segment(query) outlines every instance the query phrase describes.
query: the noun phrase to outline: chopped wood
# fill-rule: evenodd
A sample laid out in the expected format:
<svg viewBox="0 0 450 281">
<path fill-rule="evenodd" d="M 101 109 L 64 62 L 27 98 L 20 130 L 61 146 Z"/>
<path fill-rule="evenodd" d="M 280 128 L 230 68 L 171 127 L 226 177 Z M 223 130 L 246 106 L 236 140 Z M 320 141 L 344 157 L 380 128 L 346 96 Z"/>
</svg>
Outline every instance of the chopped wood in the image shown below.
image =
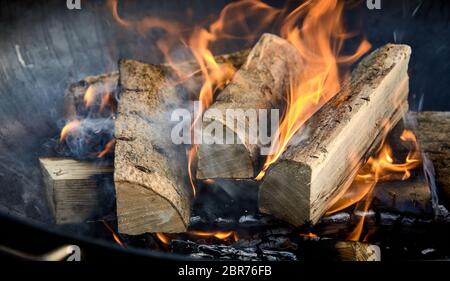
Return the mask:
<svg viewBox="0 0 450 281">
<path fill-rule="evenodd" d="M 427 154 L 428 158 L 432 161 L 434 167 L 436 183 L 441 200 L 448 209 L 450 209 L 450 133 L 450 112 L 420 112 L 414 115 L 417 117 L 417 127 L 415 131 L 422 151 Z"/>
<path fill-rule="evenodd" d="M 84 162 L 71 159 L 61 158 L 41 158 L 39 159 L 49 203 L 57 224 L 80 223 L 100 219 L 114 210 L 114 189 L 112 183 L 113 167 L 109 166 L 105 166 L 91 162 Z"/>
<path fill-rule="evenodd" d="M 262 212 L 271 214 L 296 226 L 301 225 L 308 221 L 316 223 L 326 211 L 350 185 L 360 166 L 378 145 L 383 137 L 384 124 L 387 120 L 394 126 L 407 111 L 408 79 L 407 69 L 411 50 L 409 46 L 388 44 L 374 52 L 363 60 L 351 75 L 351 79 L 344 89 L 325 105 L 307 122 L 309 134 L 305 141 L 290 145 L 278 161 L 269 169 L 264 178 L 259 193 L 259 207 Z"/>
<path fill-rule="evenodd" d="M 335 251 L 336 249 L 337 257 L 338 261 L 381 261 L 381 253 L 380 249 L 377 245 L 373 245 L 359 242 L 355 241 L 338 241 L 334 246 Z"/>
<path fill-rule="evenodd" d="M 117 91 L 117 86 L 119 78 L 119 72 L 117 71 L 94 76 L 89 76 L 77 82 L 70 85 L 66 91 L 64 99 L 64 117 L 69 120 L 78 117 L 87 117 L 87 116 L 96 118 L 101 117 L 108 117 L 111 115 L 111 111 L 115 112 L 117 105 L 116 99 Z M 111 106 L 110 110 L 104 110 L 100 112 L 99 104 L 100 98 L 97 102 L 96 106 L 87 109 L 84 98 L 85 94 L 89 87 L 93 87 L 95 90 L 97 95 L 102 96 L 106 94 L 113 94 L 113 98 L 110 102 Z M 236 52 L 215 56 L 215 60 L 219 65 L 227 63 L 232 65 L 236 68 L 240 68 L 248 55 L 249 51 L 250 50 L 247 49 Z M 176 69 L 182 73 L 193 73 L 193 76 L 198 79 L 201 78 L 201 73 L 198 69 L 198 64 L 194 61 L 187 61 L 176 64 Z M 201 85 L 198 80 L 190 83 L 199 88 Z M 170 64 L 161 64 L 165 67 L 170 67 Z M 194 94 L 198 94 L 197 90 Z"/>
<path fill-rule="evenodd" d="M 120 233 L 134 235 L 149 232 L 182 232 L 186 230 L 189 220 L 192 195 L 192 189 L 188 182 L 186 157 L 184 147 L 174 145 L 170 138 L 170 124 L 169 108 L 181 107 L 183 97 L 177 90 L 176 86 L 170 86 L 168 80 L 170 69 L 160 65 L 150 65 L 130 60 L 122 60 L 119 65 L 120 77 L 120 84 L 122 88 L 115 125 L 115 136 L 116 140 L 114 177 L 116 190 L 117 204 L 118 229 Z"/>
<path fill-rule="evenodd" d="M 378 211 L 386 211 L 399 214 L 422 216 L 433 216 L 432 200 L 431 195 L 431 191 L 423 173 L 422 174 L 411 179 L 405 180 L 384 181 L 377 184 L 374 190 L 373 199 L 373 208 Z"/>
<path fill-rule="evenodd" d="M 264 34 L 252 50 L 244 64 L 224 90 L 220 92 L 212 106 L 205 112 L 204 117 L 216 110 L 223 114 L 229 109 L 251 110 L 281 108 L 283 98 L 288 87 L 289 77 L 298 75 L 302 66 L 302 61 L 297 49 L 287 41 L 274 35 Z M 215 122 L 219 123 L 218 126 L 223 128 L 224 135 L 228 134 L 232 135 L 235 142 L 231 144 L 208 144 L 207 135 L 204 134 L 203 143 L 199 146 L 198 157 L 197 178 L 201 179 L 212 178 L 254 178 L 259 165 L 259 153 L 262 143 L 252 143 L 251 139 L 257 139 L 258 130 L 249 128 L 249 116 L 236 120 L 237 126 L 226 124 L 226 119 L 224 115 L 222 118 L 203 123 L 203 129 Z M 241 140 L 241 144 L 236 144 L 237 140 Z"/>
</svg>

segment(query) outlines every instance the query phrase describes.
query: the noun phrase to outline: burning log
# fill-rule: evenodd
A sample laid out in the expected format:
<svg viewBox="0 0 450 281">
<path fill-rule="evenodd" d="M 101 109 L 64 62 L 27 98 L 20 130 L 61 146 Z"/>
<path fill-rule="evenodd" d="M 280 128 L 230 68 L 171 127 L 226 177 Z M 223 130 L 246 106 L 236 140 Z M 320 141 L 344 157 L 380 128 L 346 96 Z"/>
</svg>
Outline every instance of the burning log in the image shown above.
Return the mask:
<svg viewBox="0 0 450 281">
<path fill-rule="evenodd" d="M 417 128 L 416 130 L 420 146 L 423 152 L 425 152 L 429 158 L 433 163 L 435 174 L 436 183 L 441 196 L 448 209 L 450 206 L 450 148 L 449 142 L 450 136 L 450 112 L 420 112 L 415 115 L 417 118 Z"/>
<path fill-rule="evenodd" d="M 386 211 L 401 214 L 407 214 L 419 216 L 427 216 L 429 217 L 433 215 L 431 192 L 428 184 L 422 172 L 422 175 L 409 180 L 401 181 L 403 180 L 387 181 L 378 183 L 374 190 L 373 208 L 379 211 Z"/>
<path fill-rule="evenodd" d="M 89 76 L 78 82 L 70 85 L 66 91 L 64 98 L 64 117 L 69 120 L 79 117 L 86 117 L 94 112 L 94 116 L 89 117 L 109 117 L 116 107 L 115 98 L 119 73 L 116 71 L 110 73 L 94 76 Z M 105 102 L 109 102 L 110 110 L 107 110 L 100 112 L 99 107 L 106 107 Z M 97 94 L 100 98 L 97 102 L 96 100 Z M 94 110 L 94 104 L 95 106 L 97 110 Z"/>
<path fill-rule="evenodd" d="M 104 166 L 90 162 L 83 162 L 70 159 L 58 158 L 39 158 L 50 206 L 57 224 L 78 223 L 99 219 L 112 212 L 114 205 L 114 189 L 112 183 L 113 166 Z"/>
<path fill-rule="evenodd" d="M 279 160 L 268 171 L 262 182 L 259 194 L 259 207 L 262 212 L 271 214 L 294 225 L 301 225 L 307 221 L 317 222 L 320 218 L 334 202 L 350 185 L 364 159 L 370 155 L 372 149 L 376 149 L 383 136 L 384 123 L 396 124 L 407 110 L 408 79 L 407 70 L 411 50 L 408 46 L 388 44 L 374 52 L 362 61 L 352 74 L 349 84 L 336 96 L 320 109 L 308 122 L 306 126 L 309 130 L 309 137 L 305 140 L 289 146 Z M 302 134 L 301 130 L 296 134 Z"/>
<path fill-rule="evenodd" d="M 210 112 L 218 110 L 223 113 L 230 109 L 250 110 L 280 108 L 283 97 L 288 87 L 289 77 L 297 75 L 302 67 L 302 61 L 298 52 L 288 41 L 271 34 L 264 34 L 249 54 L 246 62 L 236 74 L 233 79 L 222 92 L 218 94 L 215 102 L 203 115 L 207 116 Z M 227 123 L 223 115 L 222 119 L 214 120 L 208 124 L 204 124 L 203 128 L 210 125 L 214 122 L 219 122 L 218 126 L 224 128 L 223 132 L 233 136 L 234 144 L 208 144 L 204 135 L 203 144 L 199 146 L 198 157 L 197 178 L 201 179 L 212 178 L 253 178 L 258 165 L 258 160 L 261 143 L 252 143 L 252 139 L 256 140 L 258 136 L 258 130 L 249 129 L 250 116 L 246 116 L 243 120 L 237 120 L 238 127 Z M 240 144 L 234 143 L 240 139 Z"/>
<path fill-rule="evenodd" d="M 66 91 L 64 99 L 64 117 L 69 120 L 79 117 L 103 117 L 108 117 L 116 110 L 117 106 L 116 96 L 117 92 L 117 86 L 119 78 L 119 71 L 93 76 L 89 76 L 76 83 L 71 84 Z M 250 51 L 246 49 L 232 53 L 215 56 L 215 59 L 218 64 L 223 64 L 228 63 L 232 65 L 236 68 L 240 68 Z M 200 77 L 201 73 L 198 71 L 198 64 L 194 61 L 187 61 L 176 65 L 177 70 L 183 73 L 191 73 L 196 77 Z M 104 110 L 107 102 L 111 110 Z M 172 67 L 168 64 L 161 64 L 165 67 Z"/>
</svg>

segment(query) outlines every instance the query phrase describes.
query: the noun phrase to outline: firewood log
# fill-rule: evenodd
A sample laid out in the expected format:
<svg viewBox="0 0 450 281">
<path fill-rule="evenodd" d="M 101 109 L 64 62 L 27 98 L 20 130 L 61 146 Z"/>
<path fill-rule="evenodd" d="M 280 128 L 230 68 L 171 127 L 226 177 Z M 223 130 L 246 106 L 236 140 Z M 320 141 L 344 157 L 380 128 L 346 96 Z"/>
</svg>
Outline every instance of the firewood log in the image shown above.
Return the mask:
<svg viewBox="0 0 450 281">
<path fill-rule="evenodd" d="M 119 65 L 121 92 L 115 129 L 116 146 L 115 151 L 115 165 L 114 178 L 116 190 L 117 204 L 118 230 L 122 233 L 134 235 L 146 232 L 180 232 L 185 231 L 189 220 L 192 192 L 187 179 L 185 152 L 183 147 L 173 145 L 170 138 L 170 117 L 166 116 L 170 108 L 182 107 L 182 96 L 177 91 L 176 87 L 168 85 L 167 76 L 170 72 L 169 68 L 159 65 L 149 65 L 129 60 L 122 60 Z"/>
<path fill-rule="evenodd" d="M 420 112 L 414 115 L 417 117 L 417 125 L 416 132 L 421 149 L 429 158 L 432 162 L 434 167 L 436 183 L 440 197 L 440 201 L 450 210 L 450 129 L 450 112 Z"/>
<path fill-rule="evenodd" d="M 204 117 L 214 111 L 220 111 L 223 115 L 229 109 L 240 109 L 244 111 L 251 110 L 281 108 L 283 98 L 288 88 L 289 76 L 293 77 L 299 74 L 302 67 L 302 60 L 297 50 L 287 41 L 272 34 L 264 34 L 252 50 L 244 64 L 224 90 L 220 92 L 212 106 L 205 112 Z M 197 178 L 201 179 L 212 178 L 253 178 L 259 165 L 258 160 L 261 143 L 252 143 L 252 139 L 257 139 L 258 130 L 249 127 L 249 116 L 236 120 L 237 126 L 233 124 L 227 124 L 225 116 L 218 119 L 204 122 L 203 129 L 215 122 L 219 122 L 218 127 L 223 128 L 224 136 L 228 134 L 232 135 L 235 142 L 231 144 L 207 144 L 208 135 L 204 134 L 203 143 L 199 146 L 198 157 Z M 242 143 L 236 143 L 239 138 Z"/>
<path fill-rule="evenodd" d="M 87 109 L 85 99 L 84 101 L 85 94 L 89 87 L 93 87 L 98 95 L 103 95 L 110 91 L 114 96 L 110 103 L 114 112 L 117 106 L 115 96 L 117 93 L 117 85 L 119 77 L 119 71 L 114 71 L 112 72 L 93 76 L 89 76 L 75 83 L 69 85 L 64 96 L 64 117 L 69 120 L 78 117 L 87 117 L 89 114 L 94 115 L 89 117 L 109 117 L 111 113 L 111 110 L 106 110 L 99 113 L 98 102 L 96 108 Z M 250 50 L 247 49 L 236 52 L 215 56 L 215 60 L 219 65 L 222 64 L 229 63 L 236 68 L 240 68 L 248 55 L 249 51 Z M 180 73 L 187 74 L 192 73 L 197 80 L 201 79 L 201 73 L 198 69 L 198 64 L 193 61 L 180 62 L 175 66 Z M 191 84 L 197 84 L 199 88 L 201 84 L 196 81 Z M 166 67 L 170 67 L 169 64 L 161 64 Z M 199 91 L 193 91 L 195 95 Z"/>
<path fill-rule="evenodd" d="M 140 234 L 146 232 L 182 232 L 186 230 L 189 220 L 193 189 L 188 182 L 187 169 L 187 161 L 184 147 L 174 145 L 170 138 L 171 125 L 169 112 L 173 109 L 187 106 L 186 101 L 192 93 L 188 91 L 181 91 L 173 80 L 178 79 L 173 68 L 168 65 L 151 65 L 129 60 L 122 60 L 119 65 L 121 92 L 115 129 L 116 145 L 115 150 L 115 183 L 116 187 L 118 226 L 119 232 L 127 234 Z M 236 53 L 217 57 L 218 63 L 231 63 L 237 66 L 241 64 L 248 52 L 244 50 Z M 198 66 L 192 62 L 187 62 L 177 65 L 176 70 L 185 73 L 193 73 Z M 191 79 L 199 79 L 198 74 Z"/>
<path fill-rule="evenodd" d="M 114 209 L 114 203 L 113 172 L 113 167 L 97 164 L 90 162 L 84 162 L 71 159 L 59 158 L 41 158 L 39 159 L 47 194 L 48 200 L 50 206 L 57 224 L 80 223 L 100 219 L 104 216 L 110 214 Z"/>
<path fill-rule="evenodd" d="M 407 69 L 411 51 L 409 46 L 388 44 L 374 52 L 363 60 L 353 72 L 351 78 L 342 91 L 320 109 L 307 123 L 309 135 L 305 140 L 295 144 L 290 144 L 279 160 L 270 167 L 263 180 L 259 194 L 259 207 L 262 212 L 271 214 L 294 225 L 301 225 L 309 220 L 315 224 L 339 196 L 348 188 L 362 163 L 370 155 L 371 147 L 377 147 L 383 136 L 384 124 L 388 121 L 394 126 L 407 111 L 408 78 Z"/>
</svg>

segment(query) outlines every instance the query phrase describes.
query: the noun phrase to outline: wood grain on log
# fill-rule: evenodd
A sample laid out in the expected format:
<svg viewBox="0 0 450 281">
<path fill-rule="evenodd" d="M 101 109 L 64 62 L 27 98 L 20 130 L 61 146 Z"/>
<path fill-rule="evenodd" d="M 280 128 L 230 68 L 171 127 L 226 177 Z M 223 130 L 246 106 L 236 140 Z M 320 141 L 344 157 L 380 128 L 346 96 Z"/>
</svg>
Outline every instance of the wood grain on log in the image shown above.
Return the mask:
<svg viewBox="0 0 450 281">
<path fill-rule="evenodd" d="M 224 115 L 228 109 L 253 110 L 264 109 L 281 108 L 282 101 L 288 88 L 289 77 L 298 75 L 302 67 L 302 61 L 297 49 L 287 41 L 272 34 L 264 34 L 252 50 L 243 66 L 235 75 L 233 79 L 217 97 L 212 106 L 205 112 L 204 117 L 213 111 L 219 111 Z M 204 124 L 204 128 L 214 122 L 219 122 L 218 127 L 223 127 L 224 137 L 227 133 L 233 136 L 233 140 L 240 140 L 242 144 L 207 144 L 205 140 L 208 135 L 204 135 L 203 144 L 199 146 L 198 159 L 197 178 L 201 179 L 210 178 L 253 178 L 258 167 L 260 143 L 251 143 L 251 139 L 257 139 L 258 130 L 249 127 L 249 116 L 236 120 L 237 126 L 228 127 L 225 116 L 221 118 Z"/>
<path fill-rule="evenodd" d="M 71 159 L 59 158 L 40 158 L 40 164 L 49 202 L 57 224 L 68 223 L 80 223 L 98 219 L 112 211 L 114 204 L 114 192 L 112 185 L 113 167 L 109 166 L 104 166 L 90 162 L 82 162 Z M 108 180 L 112 183 L 108 186 Z"/>
<path fill-rule="evenodd" d="M 362 163 L 370 152 L 370 148 L 378 147 L 378 143 L 383 137 L 384 122 L 388 121 L 394 126 L 407 111 L 408 78 L 407 69 L 411 51 L 409 46 L 388 44 L 374 52 L 363 60 L 353 72 L 350 81 L 341 92 L 320 109 L 306 124 L 309 132 L 308 138 L 300 143 L 290 145 L 286 150 L 279 161 L 270 168 L 263 180 L 259 195 L 259 205 L 262 212 L 269 213 L 294 225 L 300 225 L 308 221 L 316 223 L 325 212 L 340 196 L 348 188 Z"/>
<path fill-rule="evenodd" d="M 116 190 L 118 225 L 119 232 L 127 234 L 141 234 L 145 232 L 180 232 L 185 231 L 189 220 L 192 192 L 187 180 L 185 152 L 183 146 L 175 146 L 170 140 L 170 116 L 167 116 L 170 108 L 182 107 L 183 98 L 175 86 L 170 86 L 169 79 L 170 71 L 167 67 L 159 65 L 149 65 L 129 60 L 122 60 L 119 65 L 121 92 L 115 129 L 116 144 L 115 151 L 115 168 L 114 177 Z"/>
</svg>

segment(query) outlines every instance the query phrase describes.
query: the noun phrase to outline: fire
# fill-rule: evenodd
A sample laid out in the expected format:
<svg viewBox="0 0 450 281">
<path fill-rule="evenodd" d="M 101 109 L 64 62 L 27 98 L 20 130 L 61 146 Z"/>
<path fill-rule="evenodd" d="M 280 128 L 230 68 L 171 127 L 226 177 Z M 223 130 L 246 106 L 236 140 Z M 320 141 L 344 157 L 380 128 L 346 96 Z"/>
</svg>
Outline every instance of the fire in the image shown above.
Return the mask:
<svg viewBox="0 0 450 281">
<path fill-rule="evenodd" d="M 61 131 L 60 136 L 60 140 L 61 142 L 65 140 L 68 135 L 79 128 L 81 124 L 80 120 L 75 119 L 77 120 L 73 120 L 66 124 Z"/>
<path fill-rule="evenodd" d="M 411 175 L 410 171 L 415 168 L 421 163 L 420 152 L 416 137 L 412 131 L 404 130 L 400 137 L 402 141 L 413 145 L 407 156 L 404 163 L 395 163 L 393 153 L 391 147 L 383 140 L 381 148 L 376 157 L 370 157 L 365 165 L 361 168 L 352 184 L 346 192 L 327 212 L 328 215 L 344 209 L 356 203 L 355 211 L 365 214 L 367 212 L 372 202 L 372 193 L 378 182 L 393 180 L 407 180 Z M 364 222 L 364 216 L 361 216 L 356 227 L 347 239 L 352 240 L 359 240 L 362 230 Z"/>
<path fill-rule="evenodd" d="M 97 158 L 101 158 L 108 154 L 114 147 L 115 143 L 115 139 L 110 140 L 107 144 L 106 144 L 104 149 L 100 152 L 97 154 Z"/>
<path fill-rule="evenodd" d="M 96 90 L 94 86 L 92 85 L 90 85 L 85 92 L 84 97 L 83 96 L 84 102 L 86 107 L 90 107 L 94 104 L 96 96 Z"/>
<path fill-rule="evenodd" d="M 157 238 L 165 245 L 169 245 L 171 239 L 163 233 L 157 232 L 159 233 L 156 233 Z"/>
<path fill-rule="evenodd" d="M 340 69 L 344 67 L 355 61 L 368 51 L 371 46 L 366 40 L 362 41 L 354 54 L 345 56 L 340 55 L 345 39 L 351 37 L 345 31 L 342 21 L 342 16 L 344 5 L 342 1 L 322 0 L 320 1 L 306 1 L 291 13 L 288 16 L 281 30 L 282 37 L 286 39 L 296 47 L 304 61 L 305 67 L 300 77 L 290 77 L 290 88 L 287 94 L 287 107 L 277 133 L 276 141 L 272 143 L 271 152 L 267 158 L 262 170 L 256 179 L 262 179 L 268 167 L 278 159 L 286 148 L 290 140 L 301 127 L 319 108 L 341 90 L 341 80 L 346 77 L 347 73 L 341 74 Z M 298 26 L 299 21 L 303 24 Z"/>
<path fill-rule="evenodd" d="M 121 240 L 118 235 L 106 221 L 102 221 L 105 226 L 111 233 L 115 242 L 122 247 L 125 247 L 124 243 Z"/>
<path fill-rule="evenodd" d="M 300 236 L 305 237 L 311 238 L 318 237 L 317 235 L 311 232 L 307 232 L 309 233 L 301 233 L 299 234 Z"/>
<path fill-rule="evenodd" d="M 212 50 L 212 44 L 226 40 L 244 40 L 251 43 L 268 29 L 276 31 L 296 47 L 304 61 L 305 68 L 301 77 L 290 77 L 290 88 L 286 94 L 287 106 L 274 142 L 271 148 L 271 155 L 267 158 L 263 169 L 256 179 L 261 179 L 268 167 L 278 159 L 295 133 L 309 118 L 317 110 L 340 90 L 341 80 L 345 78 L 346 72 L 340 73 L 370 49 L 370 44 L 364 39 L 352 55 L 341 55 L 344 41 L 354 35 L 345 32 L 342 19 L 344 6 L 343 1 L 331 0 L 306 1 L 287 15 L 288 8 L 277 9 L 258 0 L 244 0 L 228 4 L 221 12 L 217 20 L 211 23 L 207 28 L 198 26 L 188 27 L 180 23 L 154 17 L 148 17 L 137 20 L 127 20 L 120 17 L 118 10 L 118 0 L 110 0 L 109 4 L 115 21 L 125 28 L 132 28 L 141 32 L 154 28 L 164 29 L 166 35 L 157 41 L 156 45 L 181 78 L 189 77 L 192 73 L 182 73 L 176 66 L 174 58 L 171 54 L 172 50 L 187 49 L 197 62 L 203 78 L 203 84 L 199 94 L 200 108 L 198 115 L 194 117 L 191 129 L 195 130 L 204 112 L 213 101 L 215 92 L 225 86 L 232 78 L 236 70 L 230 65 L 216 63 Z M 198 149 L 195 144 L 187 152 L 189 177 L 195 196 L 195 184 L 193 174 L 193 164 Z M 249 22 L 253 23 L 250 28 Z"/>
<path fill-rule="evenodd" d="M 216 238 L 220 240 L 224 240 L 231 239 L 234 241 L 240 240 L 236 232 L 232 231 L 220 232 L 222 231 L 214 232 L 194 231 L 187 233 L 190 235 L 202 237 L 212 237 Z"/>
<path fill-rule="evenodd" d="M 191 236 L 197 237 L 214 238 L 220 240 L 227 241 L 229 240 L 234 241 L 238 241 L 239 239 L 238 234 L 234 231 L 215 231 L 217 232 L 211 231 L 212 232 L 204 231 L 191 231 L 184 234 Z M 159 233 L 156 233 L 156 237 L 165 245 L 169 245 L 172 238 L 167 235 L 168 234 L 161 233 L 157 232 Z"/>
</svg>

